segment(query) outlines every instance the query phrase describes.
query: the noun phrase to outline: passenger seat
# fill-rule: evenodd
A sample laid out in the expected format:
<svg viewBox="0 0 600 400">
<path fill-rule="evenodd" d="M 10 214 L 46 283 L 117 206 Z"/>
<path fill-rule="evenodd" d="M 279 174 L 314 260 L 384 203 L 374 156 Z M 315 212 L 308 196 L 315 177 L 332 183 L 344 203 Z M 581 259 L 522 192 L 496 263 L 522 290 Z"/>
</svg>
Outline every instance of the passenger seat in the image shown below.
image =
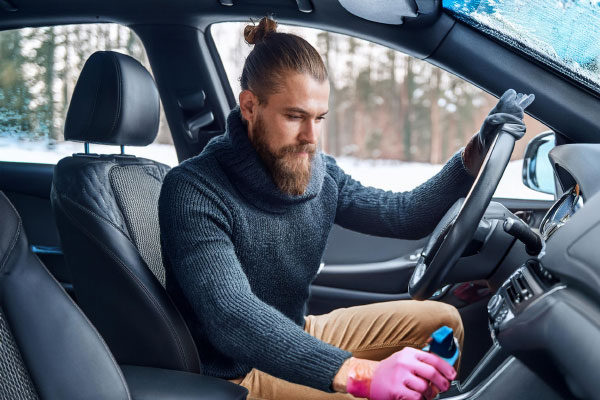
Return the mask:
<svg viewBox="0 0 600 400">
<path fill-rule="evenodd" d="M 186 399 L 205 400 L 241 400 L 247 397 L 247 390 L 241 386 L 219 379 L 181 371 L 135 366 L 118 366 L 102 338 L 56 280 L 52 276 L 30 248 L 18 213 L 4 194 L 0 192 L 0 287 L 0 399 L 21 400 L 43 399 L 48 400 L 127 400 L 131 398 L 135 400 L 182 400 Z"/>
<path fill-rule="evenodd" d="M 122 373 L 101 337 L 39 260 L 30 250 L 19 215 L 4 194 L 0 192 L 0 288 L 0 399 L 115 399 L 130 399 L 129 392 Z"/>
</svg>

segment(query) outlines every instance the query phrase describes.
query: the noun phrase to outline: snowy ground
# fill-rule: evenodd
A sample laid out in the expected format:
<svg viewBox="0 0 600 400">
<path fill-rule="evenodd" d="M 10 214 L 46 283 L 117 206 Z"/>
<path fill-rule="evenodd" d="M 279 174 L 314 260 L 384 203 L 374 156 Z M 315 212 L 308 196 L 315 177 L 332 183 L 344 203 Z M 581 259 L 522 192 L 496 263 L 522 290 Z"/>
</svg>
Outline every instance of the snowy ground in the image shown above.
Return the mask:
<svg viewBox="0 0 600 400">
<path fill-rule="evenodd" d="M 84 153 L 84 144 L 73 142 L 57 142 L 52 149 L 47 147 L 46 142 L 38 141 L 18 141 L 11 138 L 0 137 L 0 161 L 10 161 L 55 164 L 61 159 L 74 153 Z M 177 165 L 178 162 L 175 150 L 172 145 L 158 144 L 154 144 L 144 147 L 125 146 L 125 153 L 152 159 L 171 166 Z M 120 148 L 117 146 L 111 146 L 90 144 L 90 152 L 107 154 L 114 153 L 120 153 Z"/>
<path fill-rule="evenodd" d="M 439 172 L 443 165 L 439 165 L 423 163 L 401 162 L 393 160 L 364 160 L 341 157 L 336 159 L 338 164 L 344 171 L 363 184 L 393 191 L 403 191 L 412 189 Z M 522 181 L 522 160 L 516 160 L 509 163 L 495 193 L 494 197 L 526 199 L 539 199 L 552 200 L 554 196 L 534 191 L 525 186 Z"/>
<path fill-rule="evenodd" d="M 391 160 L 364 160 L 346 157 L 341 157 L 336 160 L 341 168 L 355 179 L 366 185 L 394 191 L 404 191 L 412 189 L 432 176 L 440 170 L 442 166 L 423 163 L 410 163 Z M 44 142 L 20 141 L 5 137 L 0 137 L 0 161 L 11 161 L 44 163 L 55 164 L 62 158 L 75 153 L 83 152 L 83 143 L 59 142 L 52 149 L 48 149 Z M 520 160 L 510 162 L 495 194 L 496 197 L 531 199 L 552 199 L 551 195 L 536 192 L 523 185 L 521 175 L 522 162 Z M 126 153 L 155 160 L 174 167 L 178 162 L 173 145 L 153 144 L 146 147 L 126 147 Z M 90 151 L 96 153 L 117 153 L 121 150 L 116 146 L 90 145 Z"/>
</svg>

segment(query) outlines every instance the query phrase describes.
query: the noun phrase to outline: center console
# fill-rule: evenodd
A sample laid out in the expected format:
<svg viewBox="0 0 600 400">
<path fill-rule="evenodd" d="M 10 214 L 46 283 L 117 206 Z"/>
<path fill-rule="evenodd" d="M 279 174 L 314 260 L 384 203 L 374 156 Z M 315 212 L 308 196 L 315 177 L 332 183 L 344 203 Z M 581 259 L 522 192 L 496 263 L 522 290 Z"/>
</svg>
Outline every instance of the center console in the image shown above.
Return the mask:
<svg viewBox="0 0 600 400">
<path fill-rule="evenodd" d="M 543 393 L 543 399 L 561 399 L 561 395 L 548 385 L 519 360 L 513 356 L 511 351 L 501 345 L 502 341 L 497 338 L 502 335 L 504 329 L 527 310 L 529 306 L 565 287 L 537 260 L 529 260 L 508 277 L 488 302 L 488 321 L 490 333 L 494 343 L 492 347 L 467 378 L 461 382 L 454 382 L 451 389 L 447 392 L 440 395 L 440 398 L 457 400 L 481 398 L 491 399 L 514 398 L 534 398 Z"/>
<path fill-rule="evenodd" d="M 489 327 L 494 343 L 501 329 L 523 311 L 527 306 L 543 296 L 545 296 L 558 289 L 563 287 L 557 279 L 536 260 L 529 260 L 528 262 L 516 270 L 504 283 L 494 296 L 489 300 L 488 307 Z"/>
</svg>

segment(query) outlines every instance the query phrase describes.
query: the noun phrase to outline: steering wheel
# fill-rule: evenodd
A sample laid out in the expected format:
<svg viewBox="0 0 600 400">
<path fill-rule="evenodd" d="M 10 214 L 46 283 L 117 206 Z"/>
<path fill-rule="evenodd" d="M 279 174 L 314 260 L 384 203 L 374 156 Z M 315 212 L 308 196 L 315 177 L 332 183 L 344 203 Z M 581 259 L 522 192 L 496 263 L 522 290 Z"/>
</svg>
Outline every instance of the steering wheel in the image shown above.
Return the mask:
<svg viewBox="0 0 600 400">
<path fill-rule="evenodd" d="M 410 280 L 408 289 L 411 297 L 417 300 L 425 300 L 431 297 L 439 288 L 448 283 L 446 279 L 471 240 L 489 204 L 510 159 L 513 151 L 516 138 L 521 138 L 524 132 L 517 132 L 516 126 L 512 124 L 504 124 L 500 128 L 486 155 L 479 172 L 467 196 L 456 201 L 452 207 L 447 211 L 434 230 L 417 263 Z"/>
</svg>

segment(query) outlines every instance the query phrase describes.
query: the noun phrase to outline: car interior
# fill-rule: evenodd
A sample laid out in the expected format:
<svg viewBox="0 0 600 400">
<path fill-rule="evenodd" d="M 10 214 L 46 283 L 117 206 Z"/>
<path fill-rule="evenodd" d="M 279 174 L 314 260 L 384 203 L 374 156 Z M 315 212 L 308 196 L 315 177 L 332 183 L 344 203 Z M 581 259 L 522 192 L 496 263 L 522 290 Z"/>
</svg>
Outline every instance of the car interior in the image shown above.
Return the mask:
<svg viewBox="0 0 600 400">
<path fill-rule="evenodd" d="M 80 151 L 53 164 L 0 160 L 0 398 L 243 399 L 248 395 L 244 387 L 202 374 L 202 361 L 185 322 L 165 290 L 157 207 L 161 184 L 170 167 L 158 161 L 128 154 L 127 148 L 147 146 L 156 139 L 162 106 L 179 162 L 198 155 L 211 138 L 224 133 L 226 117 L 237 102 L 211 32 L 214 24 L 273 15 L 277 22 L 350 35 L 397 50 L 447 71 L 498 97 L 509 87 L 536 97 L 526 113 L 551 129 L 529 141 L 523 159 L 522 182 L 533 190 L 553 194 L 554 200 L 500 198 L 493 195 L 515 149 L 515 136 L 501 129 L 468 196 L 456 202 L 430 236 L 416 240 L 379 238 L 336 227 L 331 232 L 321 270 L 312 285 L 307 313 L 320 314 L 339 308 L 384 301 L 408 299 L 443 301 L 458 308 L 466 330 L 460 372 L 451 389 L 438 397 L 450 399 L 597 398 L 600 321 L 600 212 L 600 135 L 599 90 L 462 19 L 440 0 L 380 1 L 376 7 L 357 0 L 266 0 L 78 1 L 0 0 L 0 30 L 111 22 L 128 27 L 140 37 L 151 67 L 151 74 L 136 58 L 114 51 L 94 51 L 80 71 L 66 114 L 64 140 L 79 142 Z M 90 143 L 119 147 L 117 154 L 91 153 Z"/>
</svg>

